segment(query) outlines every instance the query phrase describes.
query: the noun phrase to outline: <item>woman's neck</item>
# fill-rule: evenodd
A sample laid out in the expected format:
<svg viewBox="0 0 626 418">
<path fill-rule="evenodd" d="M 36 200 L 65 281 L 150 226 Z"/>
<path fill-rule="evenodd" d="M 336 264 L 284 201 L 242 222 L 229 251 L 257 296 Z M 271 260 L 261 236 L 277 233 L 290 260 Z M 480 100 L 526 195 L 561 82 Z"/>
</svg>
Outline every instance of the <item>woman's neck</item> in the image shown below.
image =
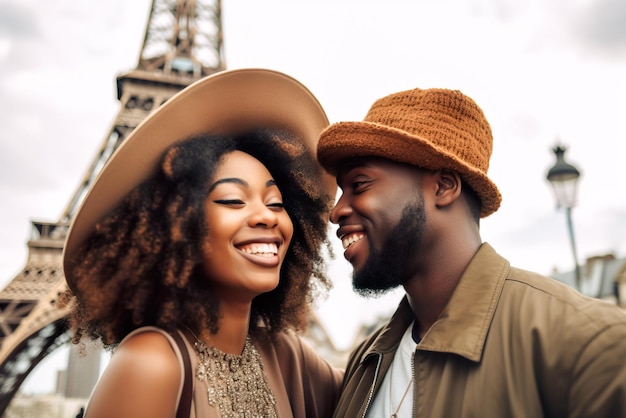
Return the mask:
<svg viewBox="0 0 626 418">
<path fill-rule="evenodd" d="M 220 318 L 218 323 L 219 329 L 217 334 L 212 334 L 210 330 L 204 329 L 194 333 L 194 337 L 199 339 L 207 345 L 226 353 L 239 355 L 243 350 L 248 333 L 250 324 L 251 304 L 246 307 L 238 306 L 233 306 L 229 304 L 221 304 Z"/>
</svg>

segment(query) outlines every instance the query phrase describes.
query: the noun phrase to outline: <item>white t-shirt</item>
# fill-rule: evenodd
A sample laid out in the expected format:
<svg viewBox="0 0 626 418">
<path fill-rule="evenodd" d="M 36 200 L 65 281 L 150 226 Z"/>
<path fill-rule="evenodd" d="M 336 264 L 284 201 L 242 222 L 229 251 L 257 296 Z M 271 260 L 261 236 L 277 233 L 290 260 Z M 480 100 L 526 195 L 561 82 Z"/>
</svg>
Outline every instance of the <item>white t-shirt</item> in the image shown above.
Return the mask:
<svg viewBox="0 0 626 418">
<path fill-rule="evenodd" d="M 367 418 L 372 418 L 391 417 L 393 413 L 396 413 L 398 418 L 412 418 L 413 394 L 412 365 L 413 357 L 417 345 L 412 338 L 412 334 L 413 322 L 405 332 L 393 360 L 373 401 L 367 413 Z"/>
</svg>

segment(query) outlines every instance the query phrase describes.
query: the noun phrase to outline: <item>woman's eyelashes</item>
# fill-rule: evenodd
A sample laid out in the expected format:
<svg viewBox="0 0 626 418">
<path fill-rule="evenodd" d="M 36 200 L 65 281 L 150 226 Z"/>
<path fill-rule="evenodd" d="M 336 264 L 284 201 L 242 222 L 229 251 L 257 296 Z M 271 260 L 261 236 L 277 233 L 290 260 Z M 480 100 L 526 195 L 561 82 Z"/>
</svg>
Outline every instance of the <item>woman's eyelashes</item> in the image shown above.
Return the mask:
<svg viewBox="0 0 626 418">
<path fill-rule="evenodd" d="M 232 206 L 240 206 L 245 204 L 245 202 L 241 200 L 237 199 L 217 199 L 213 200 L 213 202 L 218 204 Z"/>
<path fill-rule="evenodd" d="M 216 199 L 212 201 L 215 203 L 228 206 L 241 206 L 245 205 L 245 201 L 238 199 Z M 266 204 L 267 207 L 273 209 L 284 209 L 285 205 L 282 201 L 277 201 L 279 202 L 274 202 Z"/>
</svg>

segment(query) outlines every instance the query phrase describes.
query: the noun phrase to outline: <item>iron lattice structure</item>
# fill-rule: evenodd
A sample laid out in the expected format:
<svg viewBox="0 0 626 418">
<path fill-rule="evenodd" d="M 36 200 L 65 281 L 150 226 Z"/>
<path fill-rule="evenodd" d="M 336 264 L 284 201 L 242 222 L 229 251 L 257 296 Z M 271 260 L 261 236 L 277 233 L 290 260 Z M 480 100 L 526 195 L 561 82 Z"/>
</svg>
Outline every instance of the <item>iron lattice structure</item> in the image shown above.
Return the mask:
<svg viewBox="0 0 626 418">
<path fill-rule="evenodd" d="M 40 361 L 57 348 L 69 341 L 70 336 L 64 319 L 68 313 L 54 306 L 58 295 L 66 289 L 62 268 L 62 255 L 65 238 L 70 224 L 88 189 L 110 156 L 134 128 L 155 109 L 184 87 L 201 78 L 224 69 L 223 43 L 220 0 L 153 0 L 138 63 L 135 69 L 117 77 L 117 97 L 122 106 L 93 161 L 57 223 L 32 222 L 32 233 L 28 242 L 28 255 L 26 265 L 0 293 L 0 417 L 28 375 Z"/>
</svg>

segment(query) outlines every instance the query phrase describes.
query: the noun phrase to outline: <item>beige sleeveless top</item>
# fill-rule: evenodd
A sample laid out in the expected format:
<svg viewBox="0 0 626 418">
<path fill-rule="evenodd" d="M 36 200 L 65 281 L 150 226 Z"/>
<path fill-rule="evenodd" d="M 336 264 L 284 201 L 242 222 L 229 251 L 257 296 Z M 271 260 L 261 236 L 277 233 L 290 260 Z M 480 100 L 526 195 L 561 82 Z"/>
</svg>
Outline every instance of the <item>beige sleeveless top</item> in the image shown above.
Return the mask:
<svg viewBox="0 0 626 418">
<path fill-rule="evenodd" d="M 264 370 L 269 386 L 276 400 L 276 412 L 278 418 L 325 418 L 331 416 L 337 401 L 343 377 L 343 369 L 334 368 L 320 357 L 295 334 L 283 333 L 274 342 L 267 344 L 254 343 L 261 356 Z M 183 336 L 183 340 L 191 361 L 193 391 L 190 418 L 220 418 L 219 407 L 210 406 L 208 400 L 208 384 L 206 380 L 199 381 L 194 375 L 198 365 L 198 357 L 191 343 Z M 181 368 L 181 378 L 178 398 L 180 402 L 184 380 L 184 367 L 183 358 L 178 346 L 170 334 L 162 329 L 154 327 L 142 327 L 129 334 L 125 339 L 142 332 L 151 331 L 158 332 L 168 340 L 179 361 Z M 173 411 L 171 416 L 175 417 L 177 411 Z"/>
</svg>

